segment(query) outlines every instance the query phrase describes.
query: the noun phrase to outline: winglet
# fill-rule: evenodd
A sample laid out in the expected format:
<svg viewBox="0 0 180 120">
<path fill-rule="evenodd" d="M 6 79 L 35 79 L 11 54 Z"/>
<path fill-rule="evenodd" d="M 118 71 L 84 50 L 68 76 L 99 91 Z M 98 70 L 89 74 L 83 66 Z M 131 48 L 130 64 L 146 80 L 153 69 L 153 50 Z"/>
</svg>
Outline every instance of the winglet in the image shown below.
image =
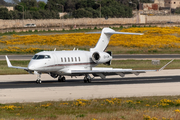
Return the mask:
<svg viewBox="0 0 180 120">
<path fill-rule="evenodd" d="M 10 61 L 7 56 L 8 55 L 5 56 L 7 63 L 8 67 L 13 68 L 19 69 L 23 69 L 27 71 L 28 71 L 28 68 L 26 67 L 14 66 L 13 67 Z"/>
<path fill-rule="evenodd" d="M 8 67 L 12 67 L 12 65 L 7 56 L 6 54 L 5 58 L 6 56 L 6 59 Z"/>
<path fill-rule="evenodd" d="M 156 71 L 161 71 L 162 70 L 174 60 L 173 58 L 171 61 L 166 64 L 161 68 L 158 70 Z"/>
</svg>

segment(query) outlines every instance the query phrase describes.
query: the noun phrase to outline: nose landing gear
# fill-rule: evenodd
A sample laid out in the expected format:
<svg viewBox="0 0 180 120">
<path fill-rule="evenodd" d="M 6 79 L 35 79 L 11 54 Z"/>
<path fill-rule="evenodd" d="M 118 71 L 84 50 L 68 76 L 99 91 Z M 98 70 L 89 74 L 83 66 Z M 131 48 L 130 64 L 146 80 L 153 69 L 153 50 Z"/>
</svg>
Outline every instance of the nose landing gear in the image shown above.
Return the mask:
<svg viewBox="0 0 180 120">
<path fill-rule="evenodd" d="M 37 73 L 37 78 L 36 82 L 37 84 L 41 84 L 42 82 L 40 78 L 41 78 L 41 73 Z"/>
<path fill-rule="evenodd" d="M 43 82 L 39 79 L 37 79 L 36 82 L 37 84 L 41 84 Z"/>
</svg>

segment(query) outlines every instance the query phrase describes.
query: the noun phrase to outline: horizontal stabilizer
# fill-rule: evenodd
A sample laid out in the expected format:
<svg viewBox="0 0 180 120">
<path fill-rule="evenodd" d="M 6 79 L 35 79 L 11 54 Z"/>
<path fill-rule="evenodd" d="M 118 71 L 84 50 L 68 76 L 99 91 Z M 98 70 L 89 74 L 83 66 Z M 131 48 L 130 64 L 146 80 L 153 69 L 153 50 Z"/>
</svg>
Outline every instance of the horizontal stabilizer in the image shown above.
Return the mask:
<svg viewBox="0 0 180 120">
<path fill-rule="evenodd" d="M 115 34 L 119 34 L 132 35 L 143 35 L 143 33 L 136 33 L 124 32 L 103 32 L 106 34 L 111 34 L 111 35 Z"/>
</svg>

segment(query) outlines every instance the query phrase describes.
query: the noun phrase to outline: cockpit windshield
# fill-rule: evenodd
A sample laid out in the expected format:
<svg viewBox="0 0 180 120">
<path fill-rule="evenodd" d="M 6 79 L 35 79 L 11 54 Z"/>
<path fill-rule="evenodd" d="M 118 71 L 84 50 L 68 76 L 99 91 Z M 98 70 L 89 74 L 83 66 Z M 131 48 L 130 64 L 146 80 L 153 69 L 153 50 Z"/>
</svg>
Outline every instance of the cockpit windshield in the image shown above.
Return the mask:
<svg viewBox="0 0 180 120">
<path fill-rule="evenodd" d="M 47 59 L 52 58 L 48 55 L 34 55 L 32 59 Z"/>
</svg>

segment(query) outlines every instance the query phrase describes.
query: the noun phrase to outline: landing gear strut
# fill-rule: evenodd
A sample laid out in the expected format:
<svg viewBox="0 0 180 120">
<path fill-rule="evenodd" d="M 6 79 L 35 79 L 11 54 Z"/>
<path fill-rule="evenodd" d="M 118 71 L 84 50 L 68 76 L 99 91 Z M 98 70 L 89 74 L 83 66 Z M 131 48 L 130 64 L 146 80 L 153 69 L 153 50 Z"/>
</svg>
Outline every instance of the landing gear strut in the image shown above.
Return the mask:
<svg viewBox="0 0 180 120">
<path fill-rule="evenodd" d="M 37 78 L 36 82 L 37 84 L 41 84 L 42 82 L 40 78 L 41 78 L 41 73 L 39 73 L 37 74 Z"/>
<path fill-rule="evenodd" d="M 58 82 L 65 82 L 66 80 L 67 79 L 63 76 L 64 77 L 60 76 L 58 78 Z"/>
<path fill-rule="evenodd" d="M 92 78 L 88 75 L 85 75 L 84 79 L 84 83 L 91 83 Z"/>
</svg>

